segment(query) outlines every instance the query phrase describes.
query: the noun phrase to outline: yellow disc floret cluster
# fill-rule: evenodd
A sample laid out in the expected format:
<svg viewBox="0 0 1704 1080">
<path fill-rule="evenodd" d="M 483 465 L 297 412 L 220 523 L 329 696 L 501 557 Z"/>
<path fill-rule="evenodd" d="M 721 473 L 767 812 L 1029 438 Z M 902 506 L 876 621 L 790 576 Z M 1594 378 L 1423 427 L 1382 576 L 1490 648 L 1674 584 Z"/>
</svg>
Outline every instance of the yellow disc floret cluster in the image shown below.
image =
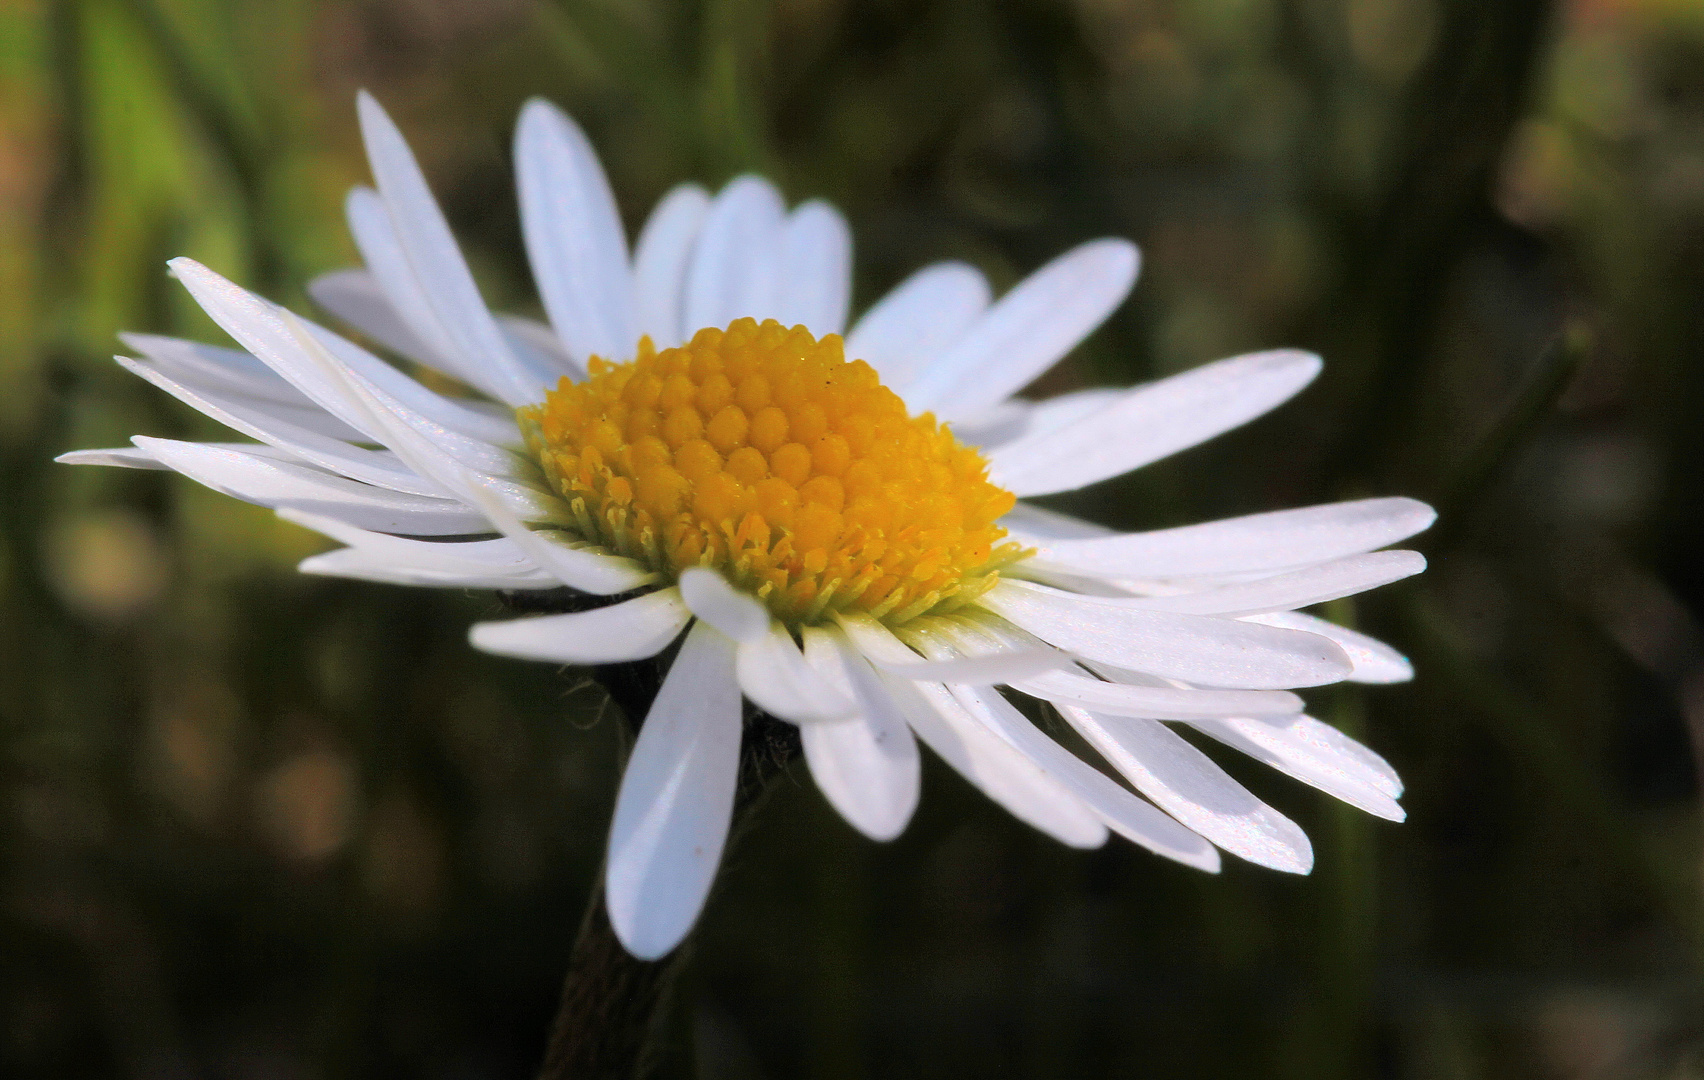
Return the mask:
<svg viewBox="0 0 1704 1080">
<path fill-rule="evenodd" d="M 613 364 L 594 358 L 585 383 L 562 382 L 542 403 L 518 411 L 522 429 L 551 486 L 567 500 L 584 539 L 643 562 L 670 577 L 691 566 L 710 566 L 758 598 L 789 626 L 813 623 L 838 611 L 862 611 L 894 623 L 957 606 L 994 584 L 997 570 L 1025 553 L 994 522 L 1014 504 L 1014 496 L 987 481 L 987 462 L 928 414 L 914 418 L 866 362 L 845 360 L 841 338 L 747 318 L 721 329 L 701 329 L 686 346 L 657 351 L 644 339 L 633 362 Z"/>
</svg>

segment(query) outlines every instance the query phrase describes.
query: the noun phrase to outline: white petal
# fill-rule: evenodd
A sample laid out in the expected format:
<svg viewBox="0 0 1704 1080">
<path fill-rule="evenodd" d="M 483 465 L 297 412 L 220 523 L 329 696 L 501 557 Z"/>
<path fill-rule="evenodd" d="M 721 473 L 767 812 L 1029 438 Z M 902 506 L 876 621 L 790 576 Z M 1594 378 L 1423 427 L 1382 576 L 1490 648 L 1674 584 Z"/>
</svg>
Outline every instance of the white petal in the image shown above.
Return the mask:
<svg viewBox="0 0 1704 1080">
<path fill-rule="evenodd" d="M 323 274 L 308 283 L 307 292 L 321 307 L 392 351 L 416 361 L 451 373 L 455 366 L 440 357 L 398 311 L 370 267 L 377 259 L 366 250 L 374 245 L 370 243 L 363 248 L 363 256 L 369 267 L 344 269 Z M 371 219 L 380 222 L 388 232 L 389 223 L 373 191 L 357 188 L 349 194 L 348 204 L 364 201 L 372 202 Z M 351 222 L 367 220 L 367 213 L 349 210 Z M 363 199 L 357 200 L 357 192 L 365 192 Z"/>
<path fill-rule="evenodd" d="M 1354 759 L 1321 752 L 1320 748 L 1296 737 L 1283 725 L 1256 719 L 1228 718 L 1191 722 L 1197 729 L 1242 752 L 1349 804 L 1386 820 L 1403 821 L 1406 812 L 1392 798 L 1369 781 Z"/>
<path fill-rule="evenodd" d="M 405 561 L 366 548 L 343 548 L 303 560 L 297 567 L 301 573 L 414 587 L 504 590 L 508 591 L 558 589 L 562 583 L 530 564 L 512 571 L 489 570 L 477 568 L 463 569 L 439 564 L 442 560 Z"/>
<path fill-rule="evenodd" d="M 484 389 L 486 376 L 476 365 L 469 369 L 451 340 L 410 262 L 382 196 L 371 187 L 357 185 L 345 197 L 345 217 L 368 274 L 399 326 L 390 329 L 396 340 L 377 339 L 401 352 L 400 345 L 412 346 L 404 355 Z"/>
<path fill-rule="evenodd" d="M 311 400 L 370 439 L 377 441 L 376 429 L 361 407 L 353 403 L 305 357 L 296 336 L 285 326 L 276 307 L 190 259 L 179 257 L 168 262 L 174 275 L 215 322 L 242 345 Z"/>
<path fill-rule="evenodd" d="M 775 315 L 779 266 L 779 242 L 784 222 L 784 206 L 779 192 L 766 180 L 746 175 L 730 182 L 712 203 L 695 247 L 687 279 L 684 326 L 692 328 L 725 327 L 736 319 L 749 316 L 760 321 Z"/>
<path fill-rule="evenodd" d="M 852 260 L 850 231 L 843 217 L 833 206 L 819 199 L 800 204 L 789 216 L 782 230 L 782 269 L 778 283 L 777 317 L 783 326 L 805 325 L 816 337 L 843 333 L 850 300 Z"/>
<path fill-rule="evenodd" d="M 1355 555 L 1295 571 L 1254 580 L 1175 595 L 1109 600 L 1105 602 L 1136 609 L 1210 615 L 1240 616 L 1304 607 L 1359 593 L 1420 573 L 1426 566 L 1425 558 L 1414 551 L 1396 550 Z"/>
<path fill-rule="evenodd" d="M 523 231 L 532 271 L 550 321 L 572 356 L 582 364 L 593 355 L 615 362 L 629 357 L 637 338 L 633 313 L 633 290 L 622 224 L 606 176 L 586 136 L 570 117 L 544 99 L 532 98 L 523 107 L 516 132 L 514 154 Z"/>
<path fill-rule="evenodd" d="M 678 346 L 700 327 L 683 326 L 687 273 L 696 240 L 710 206 L 710 196 L 699 186 L 687 183 L 671 190 L 653 211 L 638 238 L 634 260 L 634 296 L 639 332 L 649 335 L 658 350 Z"/>
<path fill-rule="evenodd" d="M 966 779 L 1021 820 L 1068 845 L 1081 848 L 1096 848 L 1105 842 L 1107 829 L 1095 814 L 1047 772 L 983 725 L 941 684 L 917 682 L 885 672 L 879 676 L 917 736 Z"/>
<path fill-rule="evenodd" d="M 283 450 L 295 457 L 346 477 L 392 490 L 443 498 L 453 497 L 441 485 L 413 473 L 389 455 L 357 447 L 267 414 L 264 403 L 249 403 L 209 391 L 198 392 L 180 384 L 149 365 L 118 357 L 118 363 L 208 416 L 241 433 Z"/>
<path fill-rule="evenodd" d="M 170 467 L 160 462 L 147 451 L 138 447 L 120 447 L 70 451 L 56 456 L 53 460 L 57 463 L 89 465 L 155 470 L 169 470 Z"/>
<path fill-rule="evenodd" d="M 641 659 L 657 655 L 677 637 L 691 617 L 676 588 L 668 588 L 616 604 L 575 613 L 475 624 L 470 631 L 470 641 L 476 648 L 499 655 L 567 664 L 606 664 Z"/>
<path fill-rule="evenodd" d="M 249 393 L 234 380 L 211 377 L 172 363 L 142 363 L 123 356 L 114 356 L 116 362 L 200 411 L 239 431 L 253 435 L 247 427 L 280 424 L 296 431 L 308 433 L 310 441 L 325 443 L 367 442 L 369 438 L 307 399 L 269 371 L 266 376 L 289 394 L 265 395 Z M 247 425 L 233 421 L 214 407 L 214 402 L 228 405 L 247 419 Z"/>
<path fill-rule="evenodd" d="M 1049 738 L 994 690 L 954 686 L 953 694 L 963 706 L 1077 797 L 1112 830 L 1155 853 L 1212 873 L 1220 869 L 1219 855 L 1209 842 L 1154 807 L 1138 798 Z"/>
<path fill-rule="evenodd" d="M 920 656 L 876 619 L 856 611 L 835 614 L 835 620 L 864 655 L 879 668 L 914 680 L 959 682 L 975 684 L 1005 683 L 1071 664 L 1070 658 L 1057 650 L 1045 647 L 1014 647 L 943 660 L 931 660 Z"/>
<path fill-rule="evenodd" d="M 175 338 L 126 332 L 119 335 L 121 341 L 182 383 L 199 388 L 212 388 L 303 409 L 318 409 L 317 405 L 266 365 L 247 352 Z"/>
<path fill-rule="evenodd" d="M 1038 546 L 1048 546 L 1053 540 L 1068 540 L 1115 536 L 1116 530 L 1066 514 L 1019 501 L 999 522 L 1024 540 Z"/>
<path fill-rule="evenodd" d="M 851 824 L 872 839 L 883 841 L 899 836 L 915 810 L 920 792 L 920 757 L 915 740 L 901 712 L 866 661 L 834 632 L 808 627 L 803 631 L 805 661 L 834 688 L 857 702 L 857 715 L 849 720 L 801 727 L 803 751 L 814 781 L 832 806 Z"/>
<path fill-rule="evenodd" d="M 305 559 L 299 566 L 301 572 L 415 586 L 510 589 L 524 590 L 560 587 L 559 581 L 541 571 L 522 549 L 507 539 L 464 541 L 420 541 L 364 530 L 335 519 L 286 507 L 278 510 L 279 517 L 352 545 Z"/>
<path fill-rule="evenodd" d="M 1319 635 L 1259 626 L 1260 634 L 1243 633 L 1257 624 L 1202 616 L 1131 610 L 1097 598 L 1063 593 L 1022 582 L 1003 581 L 978 600 L 979 604 L 1048 642 L 1089 659 L 1209 686 L 1237 689 L 1279 689 L 1317 685 L 1341 680 L 1352 670 L 1349 660 L 1333 642 Z"/>
<path fill-rule="evenodd" d="M 302 350 L 336 388 L 364 412 L 364 418 L 378 433 L 377 437 L 419 476 L 431 479 L 465 503 L 478 506 L 468 493 L 471 486 L 499 499 L 511 513 L 530 521 L 566 524 L 572 515 L 560 497 L 525 478 L 525 470 L 512 452 L 458 432 L 414 411 L 334 358 L 312 327 L 285 311 L 284 322 L 295 331 Z"/>
<path fill-rule="evenodd" d="M 482 414 L 442 398 L 363 349 L 317 325 L 298 318 L 230 282 L 192 260 L 179 257 L 168 262 L 173 272 L 212 319 L 259 359 L 320 406 L 371 439 L 382 442 L 377 427 L 366 411 L 304 346 L 299 327 L 335 355 L 340 366 L 356 374 L 415 411 L 456 432 L 495 445 L 520 445 L 520 435 L 513 421 Z"/>
<path fill-rule="evenodd" d="M 1139 261 L 1137 249 L 1127 241 L 1111 238 L 1087 242 L 1060 256 L 1019 284 L 984 314 L 954 346 L 933 362 L 901 392 L 912 412 L 933 411 L 944 421 L 976 417 L 1018 391 L 1055 363 L 1098 326 L 1121 304 L 1135 282 Z"/>
<path fill-rule="evenodd" d="M 564 517 L 565 510 L 554 496 L 470 469 L 450 456 L 439 444 L 442 432 L 429 433 L 425 425 L 379 395 L 373 386 L 342 366 L 297 324 L 303 351 L 327 382 L 361 411 L 363 421 L 382 432 L 382 440 L 417 472 L 435 479 L 484 516 L 488 523 L 523 548 L 539 567 L 556 576 L 565 585 L 599 595 L 615 594 L 645 585 L 657 577 L 632 560 L 572 546 L 553 535 L 555 531 L 535 532 L 519 514 L 526 513 L 531 520 L 550 521 Z"/>
<path fill-rule="evenodd" d="M 1400 497 L 1367 499 L 1263 513 L 1156 531 L 1083 538 L 1054 538 L 1032 532 L 1027 521 L 1012 521 L 1011 528 L 1024 542 L 1036 545 L 1041 558 L 1082 571 L 1124 578 L 1157 578 L 1287 569 L 1371 551 L 1414 535 L 1428 527 L 1437 515 L 1427 504 Z"/>
<path fill-rule="evenodd" d="M 1314 858 L 1308 838 L 1296 824 L 1255 797 L 1197 749 L 1156 720 L 1103 717 L 1073 706 L 1060 706 L 1059 712 L 1142 793 L 1184 824 L 1227 851 L 1255 863 L 1288 872 L 1308 873 Z"/>
<path fill-rule="evenodd" d="M 1341 647 L 1353 663 L 1353 671 L 1348 677 L 1349 681 L 1372 684 L 1386 684 L 1410 681 L 1414 674 L 1412 666 L 1405 656 L 1383 642 L 1316 617 L 1298 612 L 1273 612 L 1259 615 L 1243 616 L 1245 621 L 1311 632 L 1330 638 Z"/>
<path fill-rule="evenodd" d="M 1206 690 L 1137 686 L 1104 681 L 1062 671 L 1055 671 L 1012 682 L 1014 689 L 1041 699 L 1080 705 L 1106 714 L 1177 720 L 1234 715 L 1284 715 L 1300 712 L 1302 699 L 1286 691 L 1266 691 Z"/>
<path fill-rule="evenodd" d="M 739 682 L 746 697 L 771 715 L 802 725 L 851 719 L 857 711 L 852 697 L 838 690 L 806 663 L 791 635 L 778 621 L 772 621 L 768 632 L 751 640 L 741 640 L 738 645 L 736 667 Z"/>
<path fill-rule="evenodd" d="M 919 270 L 886 295 L 859 319 L 846 339 L 846 358 L 865 360 L 878 371 L 884 384 L 900 392 L 945 350 L 952 346 L 985 311 L 992 295 L 983 273 L 964 263 L 942 261 Z"/>
<path fill-rule="evenodd" d="M 281 309 L 279 316 L 284 329 L 292 335 L 300 357 L 359 418 L 360 423 L 418 474 L 433 479 L 466 502 L 466 487 L 472 482 L 500 495 L 516 512 L 541 521 L 567 521 L 568 511 L 556 495 L 521 479 L 527 471 L 512 451 L 450 428 L 430 414 L 421 413 L 365 377 L 358 368 L 345 362 L 347 356 L 338 346 L 355 347 Z"/>
<path fill-rule="evenodd" d="M 446 449 L 451 449 L 450 441 L 478 448 L 474 451 L 493 461 L 503 460 L 508 448 L 519 448 L 523 443 L 512 411 L 500 405 L 466 399 L 450 399 L 430 390 L 357 345 L 327 329 L 280 309 L 284 324 L 300 337 L 304 333 L 337 359 L 339 365 L 411 413 L 418 415 L 447 433 Z"/>
<path fill-rule="evenodd" d="M 117 448 L 80 450 L 68 452 L 55 458 L 56 462 L 71 464 L 89 464 L 131 468 L 172 471 L 170 467 L 156 459 L 150 452 L 138 446 Z M 262 443 L 244 442 L 209 442 L 191 444 L 217 450 L 249 455 L 266 460 L 301 465 L 300 460 L 293 455 Z M 309 470 L 316 475 L 322 475 L 318 468 Z"/>
<path fill-rule="evenodd" d="M 1123 473 L 1199 443 L 1256 418 L 1285 401 L 1311 382 L 1322 366 L 1318 356 L 1293 350 L 1278 350 L 1224 360 L 1130 390 L 1123 397 L 1070 426 L 1015 440 L 989 453 L 992 482 L 1022 497 L 1071 490 Z"/>
<path fill-rule="evenodd" d="M 970 419 L 955 421 L 952 426 L 955 435 L 964 443 L 982 448 L 986 452 L 1022 437 L 1037 435 L 1064 428 L 1103 408 L 1122 395 L 1124 391 L 1112 388 L 1092 388 L 1062 394 L 1037 403 L 1011 397 L 989 412 Z"/>
<path fill-rule="evenodd" d="M 474 383 L 488 387 L 498 399 L 516 407 L 538 401 L 541 390 L 511 353 L 481 297 L 468 268 L 412 154 L 395 125 L 370 95 L 363 90 L 358 97 L 358 111 L 369 162 L 399 243 L 445 338 L 431 343 L 456 358 L 459 370 Z"/>
<path fill-rule="evenodd" d="M 1314 747 L 1322 755 L 1345 761 L 1345 767 L 1358 768 L 1362 777 L 1379 790 L 1393 798 L 1403 795 L 1404 785 L 1395 769 L 1379 754 L 1333 727 L 1309 716 L 1302 715 L 1287 719 L 1287 732 L 1294 738 Z"/>
<path fill-rule="evenodd" d="M 606 901 L 613 929 L 631 954 L 643 960 L 658 959 L 685 938 L 706 900 L 727 837 L 737 780 L 741 724 L 740 697 L 734 674 L 734 643 L 707 624 L 698 621 L 689 632 L 642 727 L 621 783 L 612 825 L 606 877 Z"/>
<path fill-rule="evenodd" d="M 746 594 L 736 590 L 717 572 L 701 567 L 686 569 L 680 576 L 680 587 L 686 603 L 693 614 L 709 623 L 727 636 L 739 642 L 756 641 L 769 634 L 770 616 L 762 604 Z"/>
<path fill-rule="evenodd" d="M 522 548 L 534 562 L 569 587 L 597 595 L 613 595 L 651 584 L 658 577 L 633 560 L 575 546 L 565 539 L 559 530 L 533 530 L 510 510 L 502 498 L 476 482 L 461 491 L 463 498 L 482 512 L 491 524 Z"/>
<path fill-rule="evenodd" d="M 533 374 L 541 388 L 554 388 L 564 376 L 575 382 L 583 381 L 587 374 L 584 366 L 572 357 L 550 327 L 533 319 L 500 313 L 496 318 L 501 331 L 517 359 Z"/>
<path fill-rule="evenodd" d="M 295 465 L 229 449 L 200 444 L 136 436 L 135 443 L 158 461 L 196 481 L 232 497 L 272 508 L 287 504 L 344 520 L 369 530 L 414 535 L 460 535 L 489 532 L 489 525 L 480 514 L 455 501 L 405 494 L 361 484 L 306 465 Z"/>
</svg>

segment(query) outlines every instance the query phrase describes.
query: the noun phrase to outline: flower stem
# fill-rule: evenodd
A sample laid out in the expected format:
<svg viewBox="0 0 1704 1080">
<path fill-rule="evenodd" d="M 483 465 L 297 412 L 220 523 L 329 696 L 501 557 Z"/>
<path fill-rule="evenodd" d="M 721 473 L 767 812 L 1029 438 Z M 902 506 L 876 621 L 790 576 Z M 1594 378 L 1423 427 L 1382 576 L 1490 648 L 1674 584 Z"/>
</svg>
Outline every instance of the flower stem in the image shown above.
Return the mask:
<svg viewBox="0 0 1704 1080">
<path fill-rule="evenodd" d="M 606 912 L 601 874 L 582 921 L 573 949 L 561 1001 L 538 1077 L 542 1080 L 623 1080 L 646 1075 L 654 1065 L 672 986 L 689 950 L 683 945 L 656 962 L 640 961 L 629 954 L 616 937 Z"/>
<path fill-rule="evenodd" d="M 642 961 L 630 955 L 613 932 L 604 901 L 603 876 L 600 871 L 573 946 L 561 999 L 539 1074 L 539 1080 L 633 1080 L 650 1074 L 659 1062 L 673 985 L 690 952 L 691 937 L 658 961 Z M 724 865 L 744 833 L 770 784 L 801 751 L 797 729 L 748 707 L 742 741 L 737 791 Z M 673 652 L 668 649 L 656 658 L 596 668 L 594 674 L 626 718 L 629 731 L 636 734 L 658 691 Z"/>
</svg>

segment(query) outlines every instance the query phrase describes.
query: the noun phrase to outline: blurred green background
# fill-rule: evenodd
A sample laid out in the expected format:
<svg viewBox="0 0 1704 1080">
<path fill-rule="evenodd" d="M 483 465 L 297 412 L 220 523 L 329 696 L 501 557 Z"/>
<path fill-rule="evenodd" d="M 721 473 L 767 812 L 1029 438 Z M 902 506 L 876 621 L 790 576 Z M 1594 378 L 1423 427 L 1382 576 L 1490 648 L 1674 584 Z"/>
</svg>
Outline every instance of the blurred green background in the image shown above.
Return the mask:
<svg viewBox="0 0 1704 1080">
<path fill-rule="evenodd" d="M 120 328 L 223 339 L 162 272 L 181 253 L 306 312 L 305 281 L 354 260 L 339 203 L 365 177 L 353 93 L 372 88 L 408 133 L 493 303 L 536 312 L 522 257 L 507 146 L 519 103 L 543 93 L 578 116 L 606 161 L 631 230 L 670 184 L 763 170 L 794 199 L 824 195 L 846 209 L 857 240 L 859 307 L 927 259 L 969 258 L 1004 288 L 1074 241 L 1111 233 L 1134 237 L 1147 257 L 1135 298 L 1037 391 L 1143 380 L 1241 350 L 1296 344 L 1324 353 L 1327 373 L 1295 403 L 1239 433 L 1057 504 L 1116 525 L 1144 528 L 1364 494 L 1411 494 L 1439 503 L 1427 576 L 1333 611 L 1411 652 L 1421 674 L 1412 686 L 1311 693 L 1318 715 L 1366 738 L 1408 779 L 1408 824 L 1379 823 L 1230 754 L 1226 766 L 1310 830 L 1319 869 L 1295 879 L 1232 862 L 1211 878 L 1117 843 L 1082 854 L 1035 835 L 931 762 L 918 818 L 894 844 L 867 843 L 828 811 L 801 768 L 782 781 L 713 901 L 671 1025 L 668 1077 L 1593 1078 L 1704 1078 L 1704 832 L 1697 781 L 1704 725 L 1704 2 L 1676 0 L 717 0 L 2 0 L 0 11 L 0 1075 L 23 1078 L 481 1078 L 531 1075 L 603 842 L 617 776 L 617 724 L 597 687 L 572 673 L 485 657 L 465 646 L 466 624 L 500 610 L 496 598 L 303 578 L 291 568 L 322 541 L 172 474 L 57 467 L 51 455 L 144 434 L 218 438 L 218 429 L 110 362 Z"/>
</svg>

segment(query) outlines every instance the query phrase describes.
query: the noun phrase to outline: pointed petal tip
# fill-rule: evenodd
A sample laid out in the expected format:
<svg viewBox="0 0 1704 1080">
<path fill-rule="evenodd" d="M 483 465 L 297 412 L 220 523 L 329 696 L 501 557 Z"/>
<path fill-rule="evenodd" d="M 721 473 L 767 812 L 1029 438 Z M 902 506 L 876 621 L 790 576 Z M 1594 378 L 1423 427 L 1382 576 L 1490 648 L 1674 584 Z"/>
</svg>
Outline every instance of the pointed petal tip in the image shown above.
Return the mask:
<svg viewBox="0 0 1704 1080">
<path fill-rule="evenodd" d="M 1415 534 L 1431 527 L 1437 520 L 1437 511 L 1430 505 L 1420 500 L 1407 497 L 1394 497 L 1395 501 L 1404 505 L 1407 512 L 1413 516 L 1415 523 L 1413 527 Z"/>
<path fill-rule="evenodd" d="M 364 126 L 369 120 L 381 119 L 389 121 L 388 114 L 370 91 L 363 87 L 357 90 L 356 97 L 358 115 Z"/>
</svg>

